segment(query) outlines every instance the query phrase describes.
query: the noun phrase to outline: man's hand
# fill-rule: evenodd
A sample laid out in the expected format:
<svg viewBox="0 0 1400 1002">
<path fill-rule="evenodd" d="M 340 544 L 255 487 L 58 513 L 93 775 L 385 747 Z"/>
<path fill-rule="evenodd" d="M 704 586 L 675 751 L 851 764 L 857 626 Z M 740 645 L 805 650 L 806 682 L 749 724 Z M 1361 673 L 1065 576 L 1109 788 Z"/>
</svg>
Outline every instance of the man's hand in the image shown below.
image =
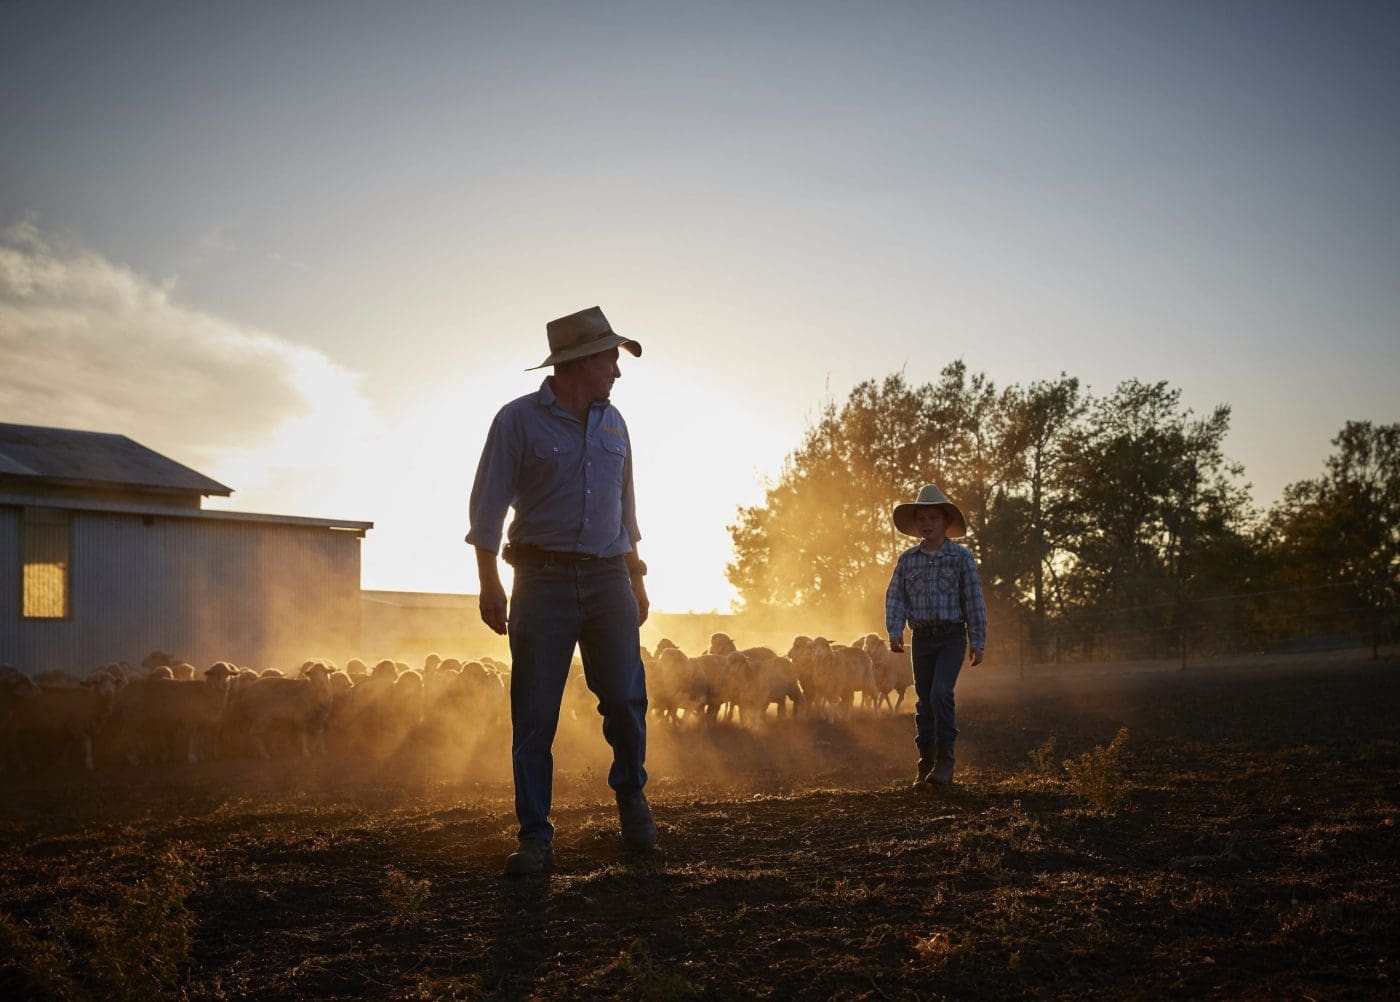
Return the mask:
<svg viewBox="0 0 1400 1002">
<path fill-rule="evenodd" d="M 477 547 L 476 552 L 480 585 L 479 608 L 482 621 L 496 634 L 504 636 L 507 632 L 507 595 L 500 580 L 495 552 Z"/>
<path fill-rule="evenodd" d="M 482 621 L 499 636 L 507 633 L 507 596 L 501 582 L 497 581 L 490 585 L 483 583 L 479 600 L 479 608 Z"/>
<path fill-rule="evenodd" d="M 645 623 L 649 614 L 649 599 L 646 592 L 643 576 L 631 576 L 630 580 L 631 586 L 638 605 L 638 627 Z"/>
<path fill-rule="evenodd" d="M 971 652 L 971 667 L 975 667 L 981 664 L 983 659 L 984 651 L 980 649 L 973 649 Z"/>
<path fill-rule="evenodd" d="M 898 654 L 904 652 L 904 646 L 901 640 L 891 639 L 888 644 L 890 652 Z"/>
</svg>

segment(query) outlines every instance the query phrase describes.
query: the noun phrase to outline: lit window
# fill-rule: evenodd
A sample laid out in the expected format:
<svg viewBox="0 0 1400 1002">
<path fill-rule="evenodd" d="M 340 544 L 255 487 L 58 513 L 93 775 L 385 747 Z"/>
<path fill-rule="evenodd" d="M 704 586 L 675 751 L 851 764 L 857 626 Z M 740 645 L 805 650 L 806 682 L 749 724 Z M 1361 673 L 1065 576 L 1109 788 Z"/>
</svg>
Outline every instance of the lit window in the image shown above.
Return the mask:
<svg viewBox="0 0 1400 1002">
<path fill-rule="evenodd" d="M 29 619 L 63 619 L 69 616 L 69 576 L 71 533 L 68 513 L 59 510 L 30 508 L 25 510 L 21 533 L 22 589 L 22 617 Z"/>
</svg>

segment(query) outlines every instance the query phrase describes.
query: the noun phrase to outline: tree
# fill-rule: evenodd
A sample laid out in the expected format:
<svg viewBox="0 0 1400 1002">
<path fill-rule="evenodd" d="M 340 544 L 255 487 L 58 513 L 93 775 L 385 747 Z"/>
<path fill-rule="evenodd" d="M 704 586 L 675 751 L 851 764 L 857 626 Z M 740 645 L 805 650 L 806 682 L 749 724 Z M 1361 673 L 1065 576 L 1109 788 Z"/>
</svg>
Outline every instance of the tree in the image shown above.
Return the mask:
<svg viewBox="0 0 1400 1002">
<path fill-rule="evenodd" d="M 729 526 L 735 556 L 725 569 L 745 608 L 802 607 L 818 615 L 834 615 L 851 606 L 865 610 L 864 621 L 879 615 L 890 571 L 900 551 L 912 542 L 894 529 L 889 517 L 893 506 L 914 496 L 921 485 L 933 480 L 959 501 L 973 533 L 985 521 L 986 499 L 993 489 L 988 473 L 996 467 L 990 433 L 997 397 L 991 383 L 981 374 L 969 376 L 961 360 L 943 368 L 937 382 L 912 387 L 901 373 L 857 384 L 842 406 L 828 399 L 759 505 L 739 508 L 735 523 Z"/>
<path fill-rule="evenodd" d="M 989 534 L 996 538 L 995 553 L 1002 555 L 1001 575 L 1013 590 L 1029 590 L 1031 622 L 1029 637 L 1034 661 L 1044 660 L 1044 629 L 1048 614 L 1046 574 L 1053 564 L 1059 520 L 1057 515 L 1071 486 L 1063 475 L 1070 433 L 1088 409 L 1077 379 L 1062 373 L 1056 382 L 1037 381 L 1024 389 L 1014 385 L 1005 392 L 999 414 L 998 443 L 1003 465 L 1003 477 L 1009 488 L 997 497 L 993 519 L 989 519 Z"/>
<path fill-rule="evenodd" d="M 1229 425 L 1229 406 L 1218 406 L 1208 418 L 1198 420 L 1180 405 L 1180 392 L 1163 382 L 1149 384 L 1129 379 L 1109 396 L 1092 401 L 1085 423 L 1065 438 L 1063 502 L 1058 514 L 1063 522 L 1065 558 L 1061 584 L 1065 604 L 1094 617 L 1082 636 L 1088 644 L 1109 631 L 1131 638 L 1139 652 L 1159 657 L 1165 639 L 1180 636 L 1191 563 L 1204 538 L 1233 529 L 1246 511 L 1245 487 L 1234 482 L 1242 470 L 1223 456 L 1222 444 Z"/>
<path fill-rule="evenodd" d="M 1275 507 L 1270 523 L 1277 527 L 1269 542 L 1275 555 L 1281 581 L 1309 588 L 1335 587 L 1335 602 L 1304 593 L 1313 612 L 1330 607 L 1334 617 L 1343 618 L 1349 609 L 1362 611 L 1376 657 L 1386 628 L 1400 602 L 1400 474 L 1400 424 L 1376 426 L 1368 421 L 1348 421 L 1332 443 L 1337 450 L 1327 461 L 1323 477 L 1288 485 L 1281 503 Z"/>
</svg>

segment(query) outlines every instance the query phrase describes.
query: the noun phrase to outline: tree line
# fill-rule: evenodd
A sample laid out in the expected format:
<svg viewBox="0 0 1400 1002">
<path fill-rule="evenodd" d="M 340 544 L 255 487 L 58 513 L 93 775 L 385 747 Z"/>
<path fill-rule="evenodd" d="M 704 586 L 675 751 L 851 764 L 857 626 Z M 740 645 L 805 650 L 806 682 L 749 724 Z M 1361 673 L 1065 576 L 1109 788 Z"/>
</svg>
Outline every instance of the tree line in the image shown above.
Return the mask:
<svg viewBox="0 0 1400 1002">
<path fill-rule="evenodd" d="M 1289 485 L 1278 502 L 1263 512 L 1252 505 L 1242 467 L 1223 452 L 1231 414 L 1227 404 L 1197 416 L 1167 382 L 1124 381 L 1107 395 L 1096 395 L 1071 376 L 1000 389 L 959 360 L 947 365 L 934 381 L 915 386 L 901 373 L 857 384 L 843 403 L 828 398 L 758 505 L 739 508 L 730 532 L 734 555 L 725 572 L 739 594 L 738 612 L 798 608 L 818 617 L 868 607 L 870 620 L 882 620 L 884 590 L 897 555 L 914 541 L 893 529 L 888 513 L 929 481 L 941 486 L 964 512 L 995 629 L 1028 660 L 1167 656 L 1271 649 L 1302 637 L 1366 637 L 1376 648 L 1395 634 L 1400 572 L 1400 425 L 1347 421 L 1320 476 Z"/>
</svg>

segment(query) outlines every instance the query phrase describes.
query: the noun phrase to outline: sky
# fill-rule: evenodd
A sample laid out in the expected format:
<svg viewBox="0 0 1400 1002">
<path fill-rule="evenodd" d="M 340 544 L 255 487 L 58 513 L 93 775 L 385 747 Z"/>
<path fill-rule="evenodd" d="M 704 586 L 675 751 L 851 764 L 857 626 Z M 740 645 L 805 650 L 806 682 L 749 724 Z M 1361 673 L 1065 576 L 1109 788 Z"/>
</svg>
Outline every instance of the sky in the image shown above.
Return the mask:
<svg viewBox="0 0 1400 1002">
<path fill-rule="evenodd" d="M 1262 510 L 1290 483 L 1318 475 L 1345 420 L 1400 421 L 1400 6 L 1382 2 L 1204 2 L 746 3 L 142 2 L 111 4 L 0 0 L 0 421 L 123 433 L 234 488 L 216 507 L 375 522 L 362 548 L 363 588 L 475 593 L 476 567 L 464 540 L 469 489 L 488 423 L 500 405 L 539 386 L 547 320 L 596 304 L 645 354 L 624 360 L 613 399 L 629 422 L 653 608 L 726 610 L 735 596 L 723 575 L 737 506 L 756 504 L 824 400 L 897 371 L 925 383 L 956 358 L 1003 386 L 1070 374 L 1104 395 L 1123 380 L 1168 381 L 1198 414 L 1231 405 L 1227 455 L 1240 463 Z"/>
</svg>

